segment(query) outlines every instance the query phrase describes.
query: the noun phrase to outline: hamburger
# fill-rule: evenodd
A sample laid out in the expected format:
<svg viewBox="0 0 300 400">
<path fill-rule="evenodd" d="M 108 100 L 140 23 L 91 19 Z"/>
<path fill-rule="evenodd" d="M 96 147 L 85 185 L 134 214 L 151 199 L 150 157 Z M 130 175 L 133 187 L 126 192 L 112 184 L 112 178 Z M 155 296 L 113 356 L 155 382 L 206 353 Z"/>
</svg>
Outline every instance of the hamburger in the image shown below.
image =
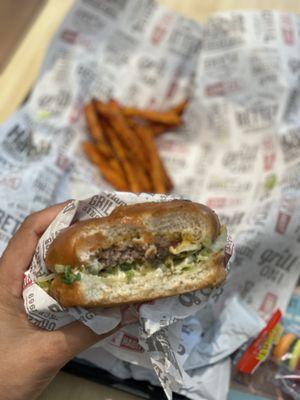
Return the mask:
<svg viewBox="0 0 300 400">
<path fill-rule="evenodd" d="M 115 209 L 109 216 L 77 222 L 59 233 L 49 247 L 45 260 L 49 275 L 38 279 L 38 283 L 63 306 L 108 307 L 132 303 L 143 302 L 219 285 L 224 281 L 226 274 L 224 259 L 227 235 L 225 227 L 221 227 L 218 217 L 212 210 L 203 205 L 183 200 L 173 200 L 165 202 L 151 202 L 120 206 Z"/>
</svg>

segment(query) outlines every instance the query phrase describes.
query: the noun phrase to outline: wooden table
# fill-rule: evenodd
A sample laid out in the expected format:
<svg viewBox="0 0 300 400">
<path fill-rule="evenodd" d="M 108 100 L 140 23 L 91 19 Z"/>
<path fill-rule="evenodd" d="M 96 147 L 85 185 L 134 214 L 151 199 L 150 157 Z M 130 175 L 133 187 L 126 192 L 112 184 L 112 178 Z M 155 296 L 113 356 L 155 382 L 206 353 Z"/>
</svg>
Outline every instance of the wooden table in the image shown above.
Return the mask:
<svg viewBox="0 0 300 400">
<path fill-rule="evenodd" d="M 0 86 L 1 90 L 0 103 L 0 123 L 13 113 L 22 102 L 33 85 L 49 42 L 55 31 L 75 0 L 48 0 L 46 4 L 20 43 L 17 49 L 0 76 Z M 189 17 L 202 21 L 213 12 L 227 10 L 240 9 L 278 9 L 300 13 L 300 0 L 294 0 L 170 0 L 159 0 L 159 2 Z M 140 398 L 87 381 L 61 372 L 57 376 L 44 393 L 40 396 L 39 400 L 81 400 L 85 399 L 92 400 L 136 400 Z"/>
</svg>

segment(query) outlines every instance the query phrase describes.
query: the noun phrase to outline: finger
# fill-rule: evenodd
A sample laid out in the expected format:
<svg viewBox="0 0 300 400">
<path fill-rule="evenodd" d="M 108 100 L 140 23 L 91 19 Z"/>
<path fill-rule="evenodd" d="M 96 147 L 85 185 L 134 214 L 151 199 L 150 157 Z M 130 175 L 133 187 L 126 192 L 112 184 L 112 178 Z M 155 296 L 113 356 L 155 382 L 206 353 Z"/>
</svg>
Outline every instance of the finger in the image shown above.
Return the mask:
<svg viewBox="0 0 300 400">
<path fill-rule="evenodd" d="M 101 340 L 111 335 L 121 328 L 121 324 L 118 325 L 113 329 L 105 334 L 99 335 L 94 332 L 89 328 L 82 323 L 78 321 L 76 321 L 56 331 L 48 332 L 48 339 L 51 343 L 57 350 L 57 356 L 60 360 L 62 365 L 63 365 L 78 354 L 83 351 L 87 349 Z"/>
<path fill-rule="evenodd" d="M 37 245 L 39 238 L 56 216 L 63 209 L 67 202 L 65 202 L 50 207 L 30 215 L 25 219 L 16 233 L 10 241 L 0 260 L 0 268 L 1 278 L 5 285 L 10 288 L 12 293 L 20 297 L 22 288 L 24 272 L 28 269 Z"/>
</svg>

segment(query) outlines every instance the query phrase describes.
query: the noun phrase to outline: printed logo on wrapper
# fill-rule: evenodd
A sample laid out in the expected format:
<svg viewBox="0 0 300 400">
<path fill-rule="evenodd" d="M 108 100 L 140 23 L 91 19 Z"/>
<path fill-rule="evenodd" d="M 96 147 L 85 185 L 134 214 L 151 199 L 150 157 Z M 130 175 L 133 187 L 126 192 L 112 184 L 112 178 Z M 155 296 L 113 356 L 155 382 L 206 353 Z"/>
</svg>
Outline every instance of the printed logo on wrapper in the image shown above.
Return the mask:
<svg viewBox="0 0 300 400">
<path fill-rule="evenodd" d="M 200 49 L 201 43 L 201 33 L 198 25 L 194 24 L 187 26 L 181 18 L 177 23 L 171 33 L 168 40 L 168 49 L 173 53 L 182 57 L 189 57 L 190 60 L 192 55 L 197 55 Z"/>
<path fill-rule="evenodd" d="M 269 293 L 266 293 L 259 309 L 260 314 L 264 316 L 267 316 L 271 314 L 271 313 L 275 308 L 276 304 L 278 300 L 278 296 L 276 294 L 268 292 Z"/>
<path fill-rule="evenodd" d="M 164 39 L 167 34 L 169 30 L 170 25 L 174 19 L 174 14 L 169 13 L 165 13 L 154 27 L 152 32 L 151 33 L 150 38 L 151 36 L 151 42 L 155 45 L 159 44 Z"/>
<path fill-rule="evenodd" d="M 168 399 L 172 399 L 172 391 L 177 391 L 183 382 L 183 375 L 184 373 L 182 368 L 179 364 L 175 353 L 171 346 L 169 341 L 167 332 L 167 328 L 163 328 L 158 332 L 155 333 L 145 341 L 145 344 L 149 353 L 152 365 L 167 395 Z"/>
<path fill-rule="evenodd" d="M 229 15 L 219 16 L 219 15 L 214 18 L 211 18 L 208 22 L 204 27 L 204 35 L 203 49 L 208 52 L 211 51 L 211 52 L 222 49 L 234 48 L 244 43 L 245 21 L 245 15 L 237 14 Z"/>
<path fill-rule="evenodd" d="M 281 198 L 277 219 L 275 231 L 280 234 L 285 234 L 292 217 L 294 212 L 296 208 L 298 199 L 293 196 L 288 197 L 288 194 Z"/>
<path fill-rule="evenodd" d="M 74 307 L 74 312 L 76 309 L 76 313 L 79 315 L 75 318 L 78 320 L 86 324 L 91 320 L 96 317 L 94 313 L 89 311 L 90 310 L 85 310 L 79 307 Z"/>
<path fill-rule="evenodd" d="M 134 32 L 143 33 L 144 33 L 146 29 L 149 25 L 148 25 L 151 18 L 157 7 L 157 3 L 155 2 L 150 1 L 144 2 L 138 2 L 140 1 L 136 2 L 134 8 L 131 9 L 131 13 L 129 16 L 127 23 L 131 27 Z"/>
<path fill-rule="evenodd" d="M 116 332 L 110 342 L 112 345 L 128 350 L 136 352 L 142 353 L 145 351 L 143 347 L 139 344 L 139 340 L 138 337 L 134 336 L 122 331 L 118 331 L 117 334 Z"/>
<path fill-rule="evenodd" d="M 99 2 L 98 0 L 83 0 L 83 3 L 91 7 L 92 10 L 97 13 L 102 13 L 108 17 L 112 19 L 116 19 L 120 13 L 125 8 L 127 4 L 127 0 L 114 0 L 113 2 L 106 0 L 108 1 L 103 1 Z"/>
<path fill-rule="evenodd" d="M 203 60 L 204 66 L 204 71 L 212 77 L 216 78 L 227 77 L 227 78 L 235 71 L 238 66 L 239 59 L 238 52 L 235 51 L 231 52 L 227 52 L 223 54 L 214 55 L 207 57 Z"/>
<path fill-rule="evenodd" d="M 49 296 L 43 300 L 43 309 L 38 309 L 37 304 L 40 300 L 43 295 L 43 291 L 40 287 L 33 283 L 29 284 L 23 290 L 24 303 L 25 309 L 28 314 L 28 318 L 30 322 L 41 329 L 45 329 L 50 331 L 55 330 L 64 325 L 73 321 L 74 320 L 72 317 L 68 317 L 62 307 L 58 304 Z"/>
<path fill-rule="evenodd" d="M 293 23 L 292 16 L 288 14 L 282 14 L 281 17 L 281 26 L 283 39 L 285 43 L 287 46 L 291 46 L 294 44 L 295 38 L 294 28 Z"/>
<path fill-rule="evenodd" d="M 67 43 L 74 46 L 82 47 L 82 48 L 90 51 L 95 50 L 95 46 L 93 42 L 87 37 L 85 37 L 78 32 L 70 29 L 65 29 L 65 30 L 61 32 L 61 39 Z"/>
<path fill-rule="evenodd" d="M 263 145 L 264 147 L 264 167 L 265 171 L 269 171 L 273 169 L 277 154 L 274 144 L 273 138 L 271 137 L 267 137 L 264 141 Z"/>
<path fill-rule="evenodd" d="M 260 276 L 269 281 L 280 285 L 288 272 L 292 271 L 292 270 L 297 263 L 299 257 L 292 253 L 288 247 L 282 249 L 280 248 L 276 251 L 271 248 L 265 248 L 260 254 L 259 259 L 257 264 L 261 267 L 259 272 Z"/>
<path fill-rule="evenodd" d="M 26 160 L 33 160 L 38 158 L 49 154 L 51 146 L 48 140 L 40 140 L 39 143 L 34 142 L 32 132 L 30 127 L 26 125 L 20 124 L 16 124 L 10 128 L 1 144 L 3 150 L 9 154 L 16 162 L 22 162 Z"/>
<path fill-rule="evenodd" d="M 284 160 L 287 164 L 299 159 L 300 149 L 300 127 L 295 127 L 297 128 L 291 128 L 285 132 L 284 133 L 280 138 L 280 147 L 281 145 Z M 299 69 L 298 73 L 300 73 L 300 60 L 298 61 L 299 65 Z"/>
<path fill-rule="evenodd" d="M 34 282 L 27 276 L 24 277 L 23 287 L 23 291 L 33 284 Z"/>
<path fill-rule="evenodd" d="M 179 346 L 177 350 L 177 353 L 181 356 L 183 356 L 184 355 L 186 351 L 184 346 L 183 344 L 179 344 Z"/>
<path fill-rule="evenodd" d="M 225 197 L 221 196 L 221 197 L 217 196 L 219 197 L 209 197 L 205 202 L 205 204 L 214 209 L 222 209 L 236 207 L 240 206 L 244 200 L 240 197 Z M 228 224 L 240 224 L 244 214 L 243 212 L 237 212 L 232 215 L 232 217 L 227 217 L 228 221 Z"/>
<path fill-rule="evenodd" d="M 246 109 L 240 110 L 236 110 L 235 116 L 236 118 L 236 122 L 240 129 L 246 133 L 258 133 L 260 130 L 267 129 L 273 126 L 278 112 L 278 104 L 262 104 L 264 105 L 250 107 Z"/>
<path fill-rule="evenodd" d="M 181 304 L 187 307 L 189 307 L 193 305 L 200 305 L 202 301 L 201 297 L 200 297 L 202 293 L 200 291 L 200 295 L 198 297 L 196 292 L 191 292 L 193 293 L 188 293 L 182 294 L 179 296 L 179 300 Z M 204 294 L 203 300 L 207 298 L 210 295 L 205 296 Z"/>
<path fill-rule="evenodd" d="M 241 90 L 241 82 L 237 80 L 231 80 L 233 81 L 228 81 L 224 82 L 222 81 L 207 85 L 204 90 L 205 90 L 205 95 L 208 97 L 212 97 L 225 96 L 233 93 L 238 92 Z"/>
</svg>

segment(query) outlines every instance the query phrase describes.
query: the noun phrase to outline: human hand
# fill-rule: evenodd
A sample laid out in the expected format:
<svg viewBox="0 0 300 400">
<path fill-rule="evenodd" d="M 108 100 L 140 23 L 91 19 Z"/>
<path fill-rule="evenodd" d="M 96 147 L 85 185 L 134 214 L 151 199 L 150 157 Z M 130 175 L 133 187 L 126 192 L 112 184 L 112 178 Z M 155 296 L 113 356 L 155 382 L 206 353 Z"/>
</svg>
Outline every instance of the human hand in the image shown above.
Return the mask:
<svg viewBox="0 0 300 400">
<path fill-rule="evenodd" d="M 76 355 L 117 330 L 118 326 L 112 331 L 104 335 L 98 335 L 85 326 L 80 322 L 74 322 L 56 331 L 51 332 L 39 329 L 30 323 L 25 312 L 22 297 L 22 289 L 24 272 L 28 269 L 40 236 L 66 204 L 54 206 L 28 216 L 15 235 L 10 241 L 0 260 L 0 352 L 1 356 L 0 371 L 0 396 L 2 400 L 32 400 L 36 398 L 55 376 L 61 367 Z"/>
</svg>

